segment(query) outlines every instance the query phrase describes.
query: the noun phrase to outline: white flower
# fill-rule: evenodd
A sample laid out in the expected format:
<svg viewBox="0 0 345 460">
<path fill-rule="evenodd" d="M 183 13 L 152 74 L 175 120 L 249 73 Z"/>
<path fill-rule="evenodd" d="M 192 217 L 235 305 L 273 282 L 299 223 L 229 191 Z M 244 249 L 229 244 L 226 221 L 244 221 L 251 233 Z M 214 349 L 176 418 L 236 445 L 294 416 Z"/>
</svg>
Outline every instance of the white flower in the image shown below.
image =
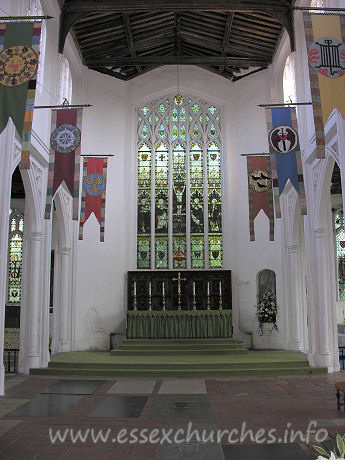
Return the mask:
<svg viewBox="0 0 345 460">
<path fill-rule="evenodd" d="M 317 460 L 342 460 L 336 457 L 335 456 L 333 452 L 331 452 L 331 456 L 328 458 L 321 456 L 321 455 L 317 457 Z"/>
</svg>

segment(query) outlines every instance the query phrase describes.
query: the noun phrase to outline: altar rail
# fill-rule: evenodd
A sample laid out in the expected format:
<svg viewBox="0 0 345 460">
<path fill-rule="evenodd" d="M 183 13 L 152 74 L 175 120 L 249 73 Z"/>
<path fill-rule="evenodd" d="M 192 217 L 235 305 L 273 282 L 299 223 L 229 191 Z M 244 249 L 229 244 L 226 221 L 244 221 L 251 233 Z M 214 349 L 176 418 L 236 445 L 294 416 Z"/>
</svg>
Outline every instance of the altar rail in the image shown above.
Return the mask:
<svg viewBox="0 0 345 460">
<path fill-rule="evenodd" d="M 220 302 L 220 290 L 221 288 L 222 306 L 222 310 L 231 310 L 232 306 L 231 281 L 231 270 L 216 270 L 137 270 L 128 272 L 127 285 L 128 289 L 127 300 L 128 310 L 134 310 L 134 282 L 136 291 L 136 307 L 138 311 L 145 311 L 149 310 L 149 290 L 151 284 L 151 310 L 156 311 L 163 310 L 163 283 L 164 281 L 165 306 L 166 310 L 175 311 L 178 309 L 178 283 L 176 280 L 179 272 L 182 280 L 180 284 L 181 288 L 180 305 L 182 310 L 193 310 L 193 282 L 195 287 L 195 307 L 196 311 L 208 309 L 208 301 L 210 310 L 219 310 Z"/>
</svg>

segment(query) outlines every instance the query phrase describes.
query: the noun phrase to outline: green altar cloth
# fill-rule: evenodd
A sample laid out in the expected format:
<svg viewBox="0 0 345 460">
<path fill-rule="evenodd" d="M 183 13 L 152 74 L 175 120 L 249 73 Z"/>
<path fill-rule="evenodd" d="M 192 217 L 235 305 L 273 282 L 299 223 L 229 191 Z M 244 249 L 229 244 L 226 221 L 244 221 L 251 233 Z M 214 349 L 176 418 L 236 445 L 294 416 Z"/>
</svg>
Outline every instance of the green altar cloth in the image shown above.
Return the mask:
<svg viewBox="0 0 345 460">
<path fill-rule="evenodd" d="M 228 338 L 232 337 L 232 310 L 205 310 L 193 311 L 189 310 L 173 311 L 132 311 L 127 311 L 127 337 L 134 339 L 141 339 L 145 338 L 149 339 L 204 338 Z"/>
</svg>

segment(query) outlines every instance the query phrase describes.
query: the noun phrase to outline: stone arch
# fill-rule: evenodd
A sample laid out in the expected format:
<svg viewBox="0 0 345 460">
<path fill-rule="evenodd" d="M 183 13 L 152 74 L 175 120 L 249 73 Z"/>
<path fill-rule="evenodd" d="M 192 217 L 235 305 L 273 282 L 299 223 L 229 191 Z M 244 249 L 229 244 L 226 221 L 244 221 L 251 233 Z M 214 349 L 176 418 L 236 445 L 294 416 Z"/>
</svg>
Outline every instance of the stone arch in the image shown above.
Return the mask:
<svg viewBox="0 0 345 460">
<path fill-rule="evenodd" d="M 52 238 L 51 249 L 54 250 L 54 269 L 53 292 L 53 311 L 51 321 L 51 350 L 52 354 L 65 351 L 69 351 L 71 347 L 71 333 L 72 329 L 71 322 L 71 301 L 72 285 L 71 281 L 72 265 L 72 198 L 63 184 L 57 191 L 53 199 L 52 234 Z"/>
<path fill-rule="evenodd" d="M 310 316 L 309 326 L 310 330 L 309 336 L 310 350 L 313 355 L 311 364 L 328 367 L 331 372 L 339 369 L 336 310 L 335 271 L 333 231 L 331 215 L 331 198 L 330 189 L 333 170 L 336 159 L 331 150 L 326 147 L 325 159 L 316 161 L 313 167 L 313 180 L 314 206 L 312 214 L 311 238 L 310 269 L 310 288 L 308 292 L 308 312 Z"/>
<path fill-rule="evenodd" d="M 46 365 L 48 357 L 45 351 L 45 346 L 47 327 L 46 298 L 47 285 L 41 280 L 45 278 L 45 236 L 45 225 L 43 219 L 43 190 L 46 165 L 41 164 L 32 154 L 30 169 L 20 169 L 25 192 L 24 231 L 23 248 L 22 283 L 22 295 L 20 319 L 20 340 L 19 363 L 19 372 L 28 373 L 31 368 L 39 367 Z M 11 166 L 11 173 L 15 170 L 20 160 L 20 148 L 15 140 L 13 159 Z"/>
<path fill-rule="evenodd" d="M 308 347 L 308 330 L 307 325 L 306 302 L 305 274 L 306 272 L 305 262 L 304 225 L 304 219 L 301 213 L 300 198 L 296 190 L 289 180 L 282 195 L 282 215 L 284 231 L 284 237 L 283 260 L 286 276 L 286 280 L 284 288 L 285 300 L 284 318 L 285 330 L 289 349 L 306 351 Z"/>
<path fill-rule="evenodd" d="M 329 196 L 329 192 L 331 184 L 331 180 L 334 166 L 336 160 L 332 154 L 327 149 L 326 154 L 326 158 L 323 160 L 319 160 L 320 164 L 320 171 L 318 179 L 318 187 L 315 204 L 314 224 L 315 228 L 323 228 L 324 226 L 328 226 L 329 222 L 328 207 Z M 339 168 L 341 166 L 338 164 Z"/>
</svg>

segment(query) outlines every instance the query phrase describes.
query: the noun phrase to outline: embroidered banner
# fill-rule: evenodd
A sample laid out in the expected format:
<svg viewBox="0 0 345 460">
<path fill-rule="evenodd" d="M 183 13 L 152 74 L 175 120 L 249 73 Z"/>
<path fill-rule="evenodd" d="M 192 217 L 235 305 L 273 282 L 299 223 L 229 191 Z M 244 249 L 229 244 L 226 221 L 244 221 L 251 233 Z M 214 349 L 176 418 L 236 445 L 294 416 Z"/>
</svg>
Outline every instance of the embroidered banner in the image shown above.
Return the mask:
<svg viewBox="0 0 345 460">
<path fill-rule="evenodd" d="M 1 23 L 0 29 L 0 133 L 4 130 L 8 122 L 9 117 L 11 117 L 22 140 L 22 152 L 21 161 L 19 165 L 21 169 L 30 169 L 30 143 L 34 104 L 36 84 L 36 77 L 38 66 L 38 60 L 41 29 L 41 23 Z"/>
<path fill-rule="evenodd" d="M 100 241 L 104 242 L 105 207 L 106 189 L 107 163 L 107 158 L 100 158 L 84 157 L 83 166 L 83 174 L 80 222 L 79 235 L 79 239 L 83 240 L 83 226 L 89 217 L 93 212 L 100 225 Z"/>
<path fill-rule="evenodd" d="M 76 109 L 60 109 L 52 111 L 50 149 L 47 195 L 46 202 L 45 219 L 50 219 L 52 200 L 57 190 L 63 181 L 64 181 L 73 198 L 73 220 L 78 220 L 79 200 L 80 159 L 81 130 L 82 120 L 82 108 Z"/>
<path fill-rule="evenodd" d="M 295 108 L 283 108 L 271 109 L 266 111 L 267 119 L 267 127 L 269 135 L 269 146 L 270 150 L 273 185 L 273 191 L 275 206 L 276 217 L 280 219 L 281 215 L 280 203 L 279 198 L 285 187 L 289 178 L 300 197 L 301 211 L 303 215 L 307 213 L 301 156 L 298 137 L 296 112 Z"/>
<path fill-rule="evenodd" d="M 333 15 L 304 13 L 304 20 L 306 40 L 308 55 L 310 80 L 313 108 L 316 137 L 317 158 L 325 158 L 325 153 L 324 123 L 326 123 L 333 109 L 337 108 L 345 118 L 345 15 Z"/>
<path fill-rule="evenodd" d="M 269 219 L 270 225 L 269 240 L 274 241 L 274 224 L 273 201 L 272 193 L 271 170 L 269 156 L 248 156 L 247 158 L 248 184 L 249 206 L 249 216 L 250 238 L 251 242 L 255 240 L 254 225 L 254 221 L 261 209 L 263 210 Z"/>
</svg>

